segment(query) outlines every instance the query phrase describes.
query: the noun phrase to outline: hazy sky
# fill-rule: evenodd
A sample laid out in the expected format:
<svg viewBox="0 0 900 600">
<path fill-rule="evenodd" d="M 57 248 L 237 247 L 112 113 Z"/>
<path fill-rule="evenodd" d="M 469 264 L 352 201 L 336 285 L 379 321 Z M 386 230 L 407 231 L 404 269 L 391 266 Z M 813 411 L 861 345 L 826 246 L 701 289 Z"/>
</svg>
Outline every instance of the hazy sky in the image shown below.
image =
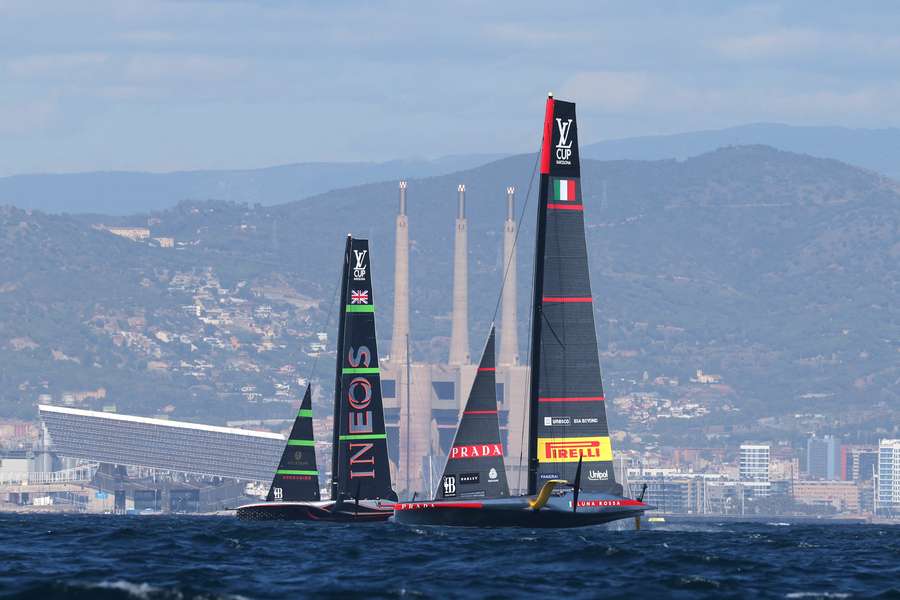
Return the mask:
<svg viewBox="0 0 900 600">
<path fill-rule="evenodd" d="M 389 2 L 381 3 L 260 1 L 256 2 L 178 2 L 0 0 L 0 174 L 113 169 L 163 170 L 250 167 L 301 161 L 383 160 L 403 157 L 535 150 L 538 143 L 545 92 L 578 101 L 582 141 L 725 126 L 757 121 L 878 127 L 900 125 L 900 6 L 894 1 L 749 3 L 699 2 Z"/>
</svg>

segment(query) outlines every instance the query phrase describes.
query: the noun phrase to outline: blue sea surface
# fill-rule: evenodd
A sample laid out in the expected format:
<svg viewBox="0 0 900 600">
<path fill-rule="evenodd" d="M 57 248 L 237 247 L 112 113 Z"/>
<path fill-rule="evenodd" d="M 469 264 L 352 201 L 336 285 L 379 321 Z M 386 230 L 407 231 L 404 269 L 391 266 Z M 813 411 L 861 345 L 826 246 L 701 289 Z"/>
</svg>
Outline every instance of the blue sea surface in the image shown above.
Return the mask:
<svg viewBox="0 0 900 600">
<path fill-rule="evenodd" d="M 639 531 L 612 531 L 599 527 L 565 530 L 435 528 L 383 524 L 269 523 L 243 522 L 227 517 L 50 515 L 0 514 L 0 598 L 139 598 L 143 599 L 238 598 L 497 598 L 520 597 L 551 598 L 900 598 L 900 527 L 871 525 L 805 525 L 729 523 L 694 524 Z"/>
</svg>

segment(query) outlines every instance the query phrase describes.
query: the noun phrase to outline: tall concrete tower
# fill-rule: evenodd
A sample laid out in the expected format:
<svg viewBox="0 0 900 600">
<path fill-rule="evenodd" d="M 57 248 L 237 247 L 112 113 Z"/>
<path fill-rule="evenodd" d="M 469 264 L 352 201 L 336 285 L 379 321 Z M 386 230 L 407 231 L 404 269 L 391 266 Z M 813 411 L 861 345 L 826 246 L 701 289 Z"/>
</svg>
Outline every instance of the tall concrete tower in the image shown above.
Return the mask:
<svg viewBox="0 0 900 600">
<path fill-rule="evenodd" d="M 458 214 L 456 222 L 454 253 L 452 325 L 449 361 L 450 366 L 459 366 L 469 364 L 470 360 L 468 329 L 467 242 L 467 220 L 465 216 L 465 185 L 461 183 L 458 187 Z"/>
<path fill-rule="evenodd" d="M 395 235 L 395 258 L 394 289 L 395 293 L 394 302 L 392 342 L 390 357 L 393 364 L 398 366 L 405 365 L 407 358 L 406 350 L 409 331 L 409 243 L 408 222 L 406 206 L 406 196 L 407 182 L 402 179 L 399 183 L 399 210 L 396 218 Z"/>
<path fill-rule="evenodd" d="M 511 186 L 507 188 L 507 216 L 504 229 L 504 250 L 503 273 L 505 280 L 503 284 L 499 358 L 498 362 L 499 366 L 514 366 L 519 364 L 517 329 L 517 268 L 515 242 L 516 238 L 515 206 L 514 201 L 515 187 Z"/>
</svg>

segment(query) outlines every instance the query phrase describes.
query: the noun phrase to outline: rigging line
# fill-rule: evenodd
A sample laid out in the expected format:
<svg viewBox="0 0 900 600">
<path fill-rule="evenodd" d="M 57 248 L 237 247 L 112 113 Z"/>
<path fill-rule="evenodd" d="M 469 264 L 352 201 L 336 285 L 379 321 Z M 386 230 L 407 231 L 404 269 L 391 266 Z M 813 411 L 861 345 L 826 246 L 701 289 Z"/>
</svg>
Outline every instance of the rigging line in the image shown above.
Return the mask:
<svg viewBox="0 0 900 600">
<path fill-rule="evenodd" d="M 565 347 L 563 342 L 557 334 L 553 328 L 549 320 L 541 310 L 541 317 L 560 346 Z"/>
<path fill-rule="evenodd" d="M 540 149 L 536 155 L 527 190 L 524 204 L 520 212 L 516 227 L 516 232 L 513 241 L 511 253 L 506 262 L 503 276 L 494 311 L 492 318 L 492 322 L 496 321 L 497 314 L 501 305 L 503 295 L 513 257 L 516 253 L 519 236 L 521 232 L 521 226 L 524 219 L 530 198 L 539 159 L 540 159 Z M 543 137 L 540 144 L 543 145 Z"/>
<path fill-rule="evenodd" d="M 517 224 L 516 234 L 513 241 L 513 252 L 516 251 L 518 239 L 521 232 L 521 227 L 531 195 L 544 140 L 542 131 L 540 144 L 531 173 L 524 203 Z M 520 451 L 517 468 L 516 478 L 517 491 L 521 492 L 522 488 L 521 483 L 525 443 L 525 433 L 530 411 L 530 402 L 526 399 L 524 403 L 525 409 L 522 414 L 522 424 L 520 438 Z M 512 253 L 505 270 L 497 305 L 494 312 L 494 320 L 498 311 L 512 257 Z M 525 390 L 529 390 L 531 383 L 531 344 L 529 344 L 528 357 L 528 368 L 526 372 Z M 532 325 L 533 305 L 534 299 L 531 293 L 528 323 L 529 339 Z M 534 269 L 532 269 L 531 289 L 535 283 L 535 276 Z"/>
<path fill-rule="evenodd" d="M 331 300 L 327 314 L 324 331 L 329 331 L 335 313 L 340 311 L 335 310 L 335 301 L 340 283 L 339 281 L 334 287 Z M 309 385 L 316 373 L 317 365 L 320 357 L 324 350 L 321 350 L 317 352 L 307 378 L 307 385 Z"/>
</svg>

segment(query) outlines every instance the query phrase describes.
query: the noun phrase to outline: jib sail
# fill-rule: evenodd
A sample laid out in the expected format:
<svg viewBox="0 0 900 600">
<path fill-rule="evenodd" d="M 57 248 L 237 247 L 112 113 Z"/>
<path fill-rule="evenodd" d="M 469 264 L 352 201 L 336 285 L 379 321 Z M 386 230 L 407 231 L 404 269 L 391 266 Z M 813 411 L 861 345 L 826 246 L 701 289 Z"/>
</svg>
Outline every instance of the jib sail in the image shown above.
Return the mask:
<svg viewBox="0 0 900 600">
<path fill-rule="evenodd" d="M 339 383 L 336 399 L 334 441 L 336 451 L 334 465 L 334 498 L 338 500 L 349 498 L 364 499 L 397 499 L 391 485 L 375 329 L 375 310 L 372 287 L 370 254 L 367 240 L 348 238 L 344 267 L 342 289 L 340 338 L 338 348 L 337 376 Z"/>
<path fill-rule="evenodd" d="M 311 390 L 308 385 L 267 496 L 267 501 L 320 501 L 320 493 L 313 432 L 311 394 Z"/>
<path fill-rule="evenodd" d="M 541 156 L 541 173 L 538 210 L 531 348 L 531 367 L 529 461 L 528 491 L 532 494 L 548 479 L 574 480 L 579 458 L 584 462 L 580 488 L 586 491 L 620 493 L 621 489 L 615 482 L 594 321 L 592 296 L 585 236 L 575 104 L 549 98 L 547 102 Z"/>
<path fill-rule="evenodd" d="M 494 331 L 492 326 L 452 447 L 436 495 L 436 499 L 471 498 L 499 498 L 510 496 L 504 464 L 498 417 L 495 380 Z"/>
</svg>

